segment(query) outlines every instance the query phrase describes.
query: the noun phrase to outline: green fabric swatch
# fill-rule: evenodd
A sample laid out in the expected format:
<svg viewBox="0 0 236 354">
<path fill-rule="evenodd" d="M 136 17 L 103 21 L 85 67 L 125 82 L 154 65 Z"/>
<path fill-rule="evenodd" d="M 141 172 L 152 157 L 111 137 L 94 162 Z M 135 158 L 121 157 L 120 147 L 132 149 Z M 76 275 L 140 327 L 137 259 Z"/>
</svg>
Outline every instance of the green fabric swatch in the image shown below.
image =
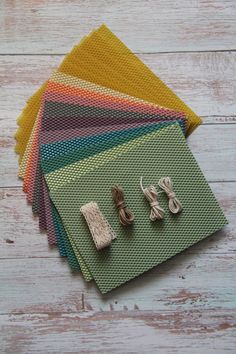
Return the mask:
<svg viewBox="0 0 236 354">
<path fill-rule="evenodd" d="M 84 158 L 83 160 L 59 169 L 53 172 L 46 174 L 45 177 L 48 186 L 51 191 L 56 189 L 66 183 L 77 178 L 90 170 L 95 168 L 101 164 L 105 163 L 107 159 L 116 158 L 120 154 L 124 153 L 124 151 L 131 149 L 135 146 L 145 141 L 149 135 L 148 134 L 139 138 L 132 140 L 128 143 L 120 145 L 114 148 L 98 153 L 94 156 L 88 158 Z M 85 263 L 79 251 L 69 233 L 67 233 L 69 239 L 74 253 L 75 253 L 81 268 L 81 270 L 86 281 L 90 281 L 94 278 Z M 163 129 L 167 125 L 176 123 L 169 123 L 160 123 Z M 156 135 L 153 133 L 155 135 L 150 134 L 150 137 Z M 161 129 L 159 126 L 157 130 Z"/>
<path fill-rule="evenodd" d="M 70 164 L 80 161 L 90 156 L 98 154 L 100 152 L 107 150 L 141 136 L 166 127 L 172 124 L 176 124 L 176 122 L 170 121 L 162 122 L 143 125 L 134 128 L 126 129 L 109 133 L 105 133 L 95 136 L 91 136 L 84 138 L 78 138 L 67 141 L 63 141 L 59 143 L 40 145 L 44 148 L 41 151 L 42 155 L 41 164 L 44 174 L 46 174 Z M 52 206 L 52 211 L 54 219 L 56 222 L 56 233 L 59 246 L 62 238 L 63 242 L 63 246 L 66 251 L 67 256 L 72 269 L 78 269 L 78 261 L 76 265 L 73 248 L 70 242 L 67 242 L 67 236 L 62 224 L 60 222 L 60 218 L 54 206 Z M 86 280 L 91 280 L 91 275 L 86 276 L 86 272 L 85 275 Z M 47 158 L 48 156 L 54 155 L 55 151 L 59 152 L 53 157 Z M 183 131 L 184 131 L 182 123 L 178 121 Z M 64 147 L 62 150 L 62 143 Z M 63 174 L 59 175 L 63 177 Z M 51 188 L 54 187 L 50 185 Z"/>
<path fill-rule="evenodd" d="M 67 184 L 57 184 L 57 189 L 51 190 L 50 195 L 61 217 L 69 237 L 78 251 L 103 294 L 111 290 L 157 265 L 218 230 L 226 224 L 226 220 L 200 169 L 186 143 L 180 128 L 176 124 L 172 126 L 112 149 L 74 165 L 72 170 L 70 165 L 68 173 L 72 182 Z M 145 186 L 152 184 L 156 185 L 161 177 L 170 176 L 174 184 L 174 189 L 183 206 L 183 211 L 177 215 L 172 215 L 168 209 L 168 199 L 164 193 L 159 195 L 160 204 L 166 211 L 164 221 L 151 222 L 149 218 L 150 208 L 141 191 L 139 184 L 140 176 L 143 176 Z M 97 252 L 85 221 L 80 212 L 80 207 L 91 201 L 96 201 L 117 235 L 117 239 L 113 241 L 111 247 Z M 127 205 L 135 212 L 135 221 L 132 227 L 121 227 L 111 196 L 111 186 L 118 183 L 124 188 Z"/>
</svg>

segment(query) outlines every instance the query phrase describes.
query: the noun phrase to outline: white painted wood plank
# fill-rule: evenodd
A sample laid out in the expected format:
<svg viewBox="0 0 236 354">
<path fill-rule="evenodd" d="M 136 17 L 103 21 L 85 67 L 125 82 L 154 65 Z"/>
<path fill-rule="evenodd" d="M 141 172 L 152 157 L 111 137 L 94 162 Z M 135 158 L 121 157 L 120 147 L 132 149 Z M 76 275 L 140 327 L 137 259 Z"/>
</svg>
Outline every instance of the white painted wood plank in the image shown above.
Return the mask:
<svg viewBox="0 0 236 354">
<path fill-rule="evenodd" d="M 0 259 L 21 258 L 48 258 L 59 257 L 58 252 L 56 248 L 49 248 L 45 234 L 40 234 L 38 227 L 38 219 L 32 216 L 31 207 L 26 203 L 25 195 L 20 188 L 5 188 L 0 190 Z M 211 183 L 210 185 L 226 216 L 229 223 L 224 229 L 218 232 L 213 236 L 205 240 L 186 251 L 189 254 L 201 252 L 208 254 L 230 254 L 236 252 L 236 183 Z"/>
<path fill-rule="evenodd" d="M 128 311 L 119 312 L 115 311 L 100 312 L 93 314 L 68 314 L 42 315 L 38 314 L 28 315 L 8 315 L 0 316 L 0 324 L 2 328 L 0 335 L 0 348 L 1 352 L 10 354 L 15 353 L 21 354 L 40 353 L 134 353 L 187 354 L 191 353 L 196 354 L 203 353 L 216 354 L 235 353 L 235 312 L 228 309 L 224 311 L 219 309 L 207 310 L 202 308 L 190 311 L 181 311 L 156 312 Z"/>
<path fill-rule="evenodd" d="M 236 53 L 181 53 L 177 54 L 145 55 L 140 57 L 173 88 L 199 115 L 207 116 L 206 122 L 235 122 L 236 102 L 235 104 L 236 88 L 234 77 L 236 69 Z M 62 57 L 35 56 L 31 57 L 19 56 L 0 57 L 1 65 L 0 77 L 2 86 L 0 101 L 0 143 L 2 148 L 0 162 L 0 186 L 15 186 L 20 184 L 16 177 L 17 171 L 17 156 L 13 154 L 14 141 L 12 137 L 17 127 L 15 121 L 26 100 L 50 74 L 51 70 L 56 66 Z M 200 156 L 199 163 L 206 173 L 209 180 L 235 180 L 235 139 L 236 133 L 234 127 L 230 128 L 224 127 L 203 129 L 202 126 L 190 139 L 190 146 L 192 138 L 193 152 Z"/>
<path fill-rule="evenodd" d="M 228 255 L 206 254 L 200 252 L 193 254 L 181 254 L 109 293 L 103 296 L 99 292 L 94 282 L 86 283 L 80 272 L 72 276 L 67 266 L 59 259 L 38 258 L 18 259 L 0 259 L 0 276 L 1 280 L 0 299 L 0 314 L 13 313 L 53 313 L 57 312 L 74 313 L 84 310 L 89 311 L 126 310 L 140 309 L 140 311 L 153 310 L 162 311 L 177 310 L 181 304 L 183 310 L 188 311 L 192 309 L 229 308 L 235 308 L 235 297 L 236 287 L 235 283 L 236 267 L 236 254 Z"/>
<path fill-rule="evenodd" d="M 94 28 L 105 22 L 134 52 L 151 52 L 213 50 L 224 50 L 235 49 L 236 21 L 236 5 L 234 0 L 183 0 L 179 2 L 174 2 L 170 0 L 128 0 L 113 1 L 99 0 L 82 1 L 46 0 L 42 1 L 22 0 L 15 1 L 2 1 L 0 11 L 0 44 L 1 42 L 0 53 L 65 53 L 84 36 Z"/>
<path fill-rule="evenodd" d="M 225 212 L 230 224 L 218 233 L 141 277 L 102 298 L 94 284 L 85 284 L 80 274 L 72 275 L 66 263 L 59 258 L 56 250 L 48 249 L 46 237 L 38 233 L 37 220 L 33 220 L 30 208 L 26 203 L 25 197 L 19 188 L 0 188 L 0 353 L 65 353 L 92 352 L 187 353 L 234 353 L 236 345 L 235 277 L 236 225 L 236 183 L 222 183 L 211 183 L 212 188 Z M 102 1 L 46 0 L 41 1 L 18 0 L 0 2 L 0 53 L 18 54 L 35 53 L 65 53 L 94 27 L 106 22 L 135 52 L 148 53 L 180 51 L 211 51 L 235 49 L 236 22 L 235 17 L 236 3 L 232 0 L 209 0 L 172 2 L 159 0 Z M 212 53 L 198 53 L 144 54 L 139 56 L 200 115 L 204 116 L 204 122 L 208 124 L 221 123 L 225 124 L 200 127 L 189 139 L 190 146 L 209 180 L 235 181 L 236 171 L 236 133 L 234 124 L 236 120 L 236 87 L 235 83 L 236 65 L 236 54 L 232 52 Z M 15 186 L 20 184 L 16 177 L 16 157 L 13 153 L 15 120 L 26 100 L 50 74 L 51 70 L 57 66 L 62 56 L 5 56 L 0 56 L 0 186 Z"/>
<path fill-rule="evenodd" d="M 38 218 L 33 216 L 31 206 L 27 203 L 25 193 L 19 188 L 0 189 L 0 259 L 10 258 L 41 257 L 58 257 L 58 250 L 55 248 L 51 248 L 48 246 L 47 237 L 44 233 L 40 233 L 38 225 Z"/>
<path fill-rule="evenodd" d="M 182 53 L 160 54 L 152 54 L 138 55 L 142 60 L 188 104 L 198 115 L 206 117 L 206 122 L 236 122 L 236 85 L 235 81 L 236 71 L 236 53 L 224 52 L 222 53 Z M 0 109 L 0 128 L 10 128 L 15 129 L 15 119 L 19 114 L 29 96 L 49 77 L 53 69 L 56 69 L 63 57 L 61 56 L 0 56 L 0 80 L 1 84 Z"/>
<path fill-rule="evenodd" d="M 212 116 L 218 116 L 218 118 L 223 118 L 226 116 L 236 116 L 236 102 L 235 104 L 236 88 L 235 80 L 236 72 L 236 52 L 225 52 L 223 53 L 182 53 L 146 55 L 140 56 L 143 61 L 165 82 L 200 116 L 209 116 L 208 123 Z M 224 118 L 216 121 L 219 122 L 224 121 Z"/>
<path fill-rule="evenodd" d="M 188 142 L 191 149 L 204 174 L 208 181 L 235 181 L 236 179 L 236 125 L 210 125 L 206 126 L 202 125 L 188 138 Z"/>
<path fill-rule="evenodd" d="M 236 125 L 234 124 L 224 125 L 202 125 L 188 138 L 188 142 L 191 149 L 208 181 L 236 181 Z M 14 139 L 5 134 L 0 139 L 1 152 L 0 165 L 0 187 L 21 186 L 22 182 L 17 178 L 18 166 L 18 158 L 14 151 L 14 147 L 15 143 Z"/>
</svg>

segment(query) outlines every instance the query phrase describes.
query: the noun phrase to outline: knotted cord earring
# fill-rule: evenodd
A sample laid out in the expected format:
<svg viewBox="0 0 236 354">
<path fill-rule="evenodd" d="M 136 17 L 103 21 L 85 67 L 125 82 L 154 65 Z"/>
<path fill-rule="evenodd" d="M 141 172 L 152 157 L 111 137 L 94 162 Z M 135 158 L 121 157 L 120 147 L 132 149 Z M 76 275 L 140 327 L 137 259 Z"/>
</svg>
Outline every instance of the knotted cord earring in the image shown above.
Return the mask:
<svg viewBox="0 0 236 354">
<path fill-rule="evenodd" d="M 164 218 L 164 210 L 161 208 L 157 199 L 158 193 L 155 187 L 154 186 L 150 186 L 146 188 L 143 187 L 143 183 L 142 182 L 143 178 L 141 176 L 140 181 L 140 186 L 144 195 L 148 201 L 150 205 L 151 209 L 150 215 L 150 219 L 151 221 L 160 220 Z"/>
<path fill-rule="evenodd" d="M 180 202 L 177 198 L 175 193 L 173 190 L 173 184 L 170 177 L 163 177 L 165 178 L 161 178 L 158 183 L 159 187 L 165 192 L 169 199 L 169 209 L 173 214 L 177 214 L 178 213 L 182 210 L 182 206 Z"/>
<path fill-rule="evenodd" d="M 134 215 L 130 209 L 128 209 L 125 203 L 124 196 L 124 192 L 121 186 L 116 185 L 112 187 L 112 194 L 113 200 L 118 210 L 119 214 L 119 219 L 121 224 L 125 226 L 127 225 L 131 225 L 133 223 L 134 219 Z"/>
</svg>

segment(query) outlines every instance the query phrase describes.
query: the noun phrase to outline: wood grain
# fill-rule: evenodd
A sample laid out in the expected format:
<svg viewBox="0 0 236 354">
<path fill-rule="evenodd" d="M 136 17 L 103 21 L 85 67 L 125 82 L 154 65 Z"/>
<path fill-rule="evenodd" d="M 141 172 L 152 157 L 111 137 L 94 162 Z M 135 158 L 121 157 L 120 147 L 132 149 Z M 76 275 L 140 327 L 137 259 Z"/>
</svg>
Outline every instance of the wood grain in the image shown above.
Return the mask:
<svg viewBox="0 0 236 354">
<path fill-rule="evenodd" d="M 31 208 L 26 202 L 24 194 L 20 188 L 2 188 L 0 191 L 0 217 L 1 223 L 0 246 L 0 259 L 35 258 L 50 258 L 59 257 L 57 249 L 48 247 L 46 236 L 38 231 L 38 219 L 32 216 Z M 230 183 L 210 183 L 210 186 L 225 213 L 229 223 L 225 228 L 209 238 L 203 241 L 186 251 L 186 253 L 193 254 L 200 252 L 212 254 L 233 254 L 236 250 L 236 221 L 235 217 L 236 211 L 236 183 L 228 182 Z"/>
<path fill-rule="evenodd" d="M 208 181 L 236 181 L 236 124 L 228 124 L 226 125 L 211 125 L 201 126 L 188 138 L 188 142 L 191 149 L 206 177 Z M 18 169 L 18 157 L 14 152 L 14 148 L 15 142 L 13 138 L 6 134 L 2 137 L 0 137 L 1 155 L 0 166 L 0 187 L 21 186 L 23 182 L 17 177 Z"/>
<path fill-rule="evenodd" d="M 173 53 L 171 54 L 140 55 L 141 59 L 145 61 L 160 77 L 165 78 L 165 82 L 179 94 L 204 120 L 206 124 L 221 123 L 236 123 L 236 100 L 236 87 L 234 76 L 236 69 L 236 53 Z M 0 112 L 0 145 L 2 149 L 0 164 L 0 187 L 17 186 L 21 184 L 17 177 L 17 157 L 13 152 L 14 141 L 12 138 L 16 129 L 15 119 L 24 105 L 25 101 L 50 74 L 60 61 L 62 57 L 54 56 L 49 57 L 41 56 L 0 56 L 0 77 L 2 86 Z M 206 173 L 209 180 L 235 180 L 235 127 L 216 127 L 201 128 L 188 140 L 201 166 Z M 219 143 L 223 138 L 225 142 L 223 146 Z M 207 164 L 210 158 L 212 165 Z M 11 103 L 14 96 L 14 105 Z"/>
<path fill-rule="evenodd" d="M 213 123 L 236 122 L 236 84 L 235 80 L 236 70 L 236 52 L 224 52 L 208 53 L 180 53 L 158 54 L 143 54 L 138 56 L 168 85 L 199 115 L 208 123 Z M 29 96 L 45 81 L 62 60 L 63 56 L 0 56 L 0 83 L 1 81 L 0 129 L 11 127 L 13 132 L 15 128 L 15 119 L 19 114 Z M 14 97 L 14 104 L 11 102 Z"/>
<path fill-rule="evenodd" d="M 233 308 L 235 304 L 235 296 L 236 286 L 234 281 L 236 268 L 235 254 L 228 254 L 206 253 L 196 249 L 194 255 L 187 252 L 177 256 L 104 296 L 100 294 L 94 282 L 86 283 L 80 273 L 72 275 L 66 264 L 60 258 L 33 258 L 11 259 L 1 259 L 1 270 L 0 315 L 6 314 L 45 313 L 79 313 L 85 311 L 106 311 L 110 309 L 122 311 L 135 309 L 144 310 L 158 310 L 162 311 L 175 310 L 177 306 L 184 310 L 189 310 L 193 307 L 216 308 Z"/>
<path fill-rule="evenodd" d="M 151 52 L 221 50 L 228 50 L 235 49 L 236 24 L 235 20 L 236 12 L 236 4 L 234 0 L 184 0 L 180 1 L 162 0 L 121 0 L 117 1 L 105 0 L 97 0 L 83 1 L 71 0 L 67 1 L 61 0 L 47 0 L 35 1 L 30 0 L 12 1 L 1 1 L 0 44 L 1 42 L 0 53 L 14 54 L 33 53 L 60 53 L 64 54 L 69 51 L 72 45 L 76 43 L 93 28 L 104 22 L 135 52 Z"/>
<path fill-rule="evenodd" d="M 178 2 L 159 0 L 80 1 L 72 0 L 2 0 L 0 4 L 0 164 L 0 353 L 14 354 L 45 353 L 131 353 L 196 354 L 203 353 L 216 354 L 235 353 L 236 343 L 236 261 L 236 86 L 235 82 L 236 66 L 236 2 L 232 0 L 182 0 Z M 204 124 L 195 131 L 187 141 L 230 223 L 225 228 L 144 275 L 102 297 L 94 284 L 85 283 L 80 274 L 71 274 L 66 261 L 60 258 L 57 249 L 48 248 L 46 236 L 38 232 L 38 219 L 34 218 L 21 190 L 21 181 L 17 179 L 17 156 L 13 153 L 14 143 L 15 121 L 26 100 L 58 65 L 67 51 L 94 27 L 99 26 L 103 22 L 107 23 L 116 34 L 159 76 L 202 117 Z"/>
<path fill-rule="evenodd" d="M 198 354 L 204 349 L 211 354 L 234 353 L 235 343 L 235 312 L 230 309 L 223 310 L 219 309 L 207 310 L 203 308 L 189 311 L 168 311 L 164 313 L 156 311 L 141 311 L 137 310 L 120 312 L 116 311 L 106 311 L 93 314 L 87 313 L 79 314 L 58 314 L 52 315 L 42 314 L 1 316 L 3 341 L 1 346 L 6 353 L 79 353 L 173 353 L 179 352 L 188 354 L 191 347 L 191 353 Z"/>
</svg>

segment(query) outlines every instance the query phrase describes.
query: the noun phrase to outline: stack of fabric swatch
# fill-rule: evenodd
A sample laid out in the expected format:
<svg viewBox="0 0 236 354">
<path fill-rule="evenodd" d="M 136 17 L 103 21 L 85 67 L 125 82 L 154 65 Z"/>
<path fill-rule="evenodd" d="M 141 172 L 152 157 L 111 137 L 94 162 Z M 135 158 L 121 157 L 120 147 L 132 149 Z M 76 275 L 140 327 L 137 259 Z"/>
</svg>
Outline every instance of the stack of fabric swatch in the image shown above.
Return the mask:
<svg viewBox="0 0 236 354">
<path fill-rule="evenodd" d="M 39 228 L 47 233 L 49 245 L 57 245 L 61 256 L 67 258 L 72 271 L 81 271 L 86 281 L 94 279 L 101 292 L 105 293 L 134 278 L 171 257 L 218 230 L 225 225 L 226 220 L 199 167 L 187 145 L 185 139 L 201 122 L 200 118 L 179 98 L 103 24 L 73 48 L 47 82 L 31 97 L 18 120 L 19 127 L 16 133 L 16 151 L 19 155 L 19 175 L 23 180 L 23 188 L 35 214 L 39 215 Z M 164 193 L 158 194 L 158 201 L 165 211 L 165 217 L 161 220 L 151 221 L 149 217 L 150 207 L 140 187 L 140 176 L 147 186 L 154 185 L 164 176 L 170 176 L 174 184 L 174 191 L 181 200 L 182 210 L 177 216 L 171 213 L 168 206 L 168 199 Z M 92 201 L 96 202 L 116 236 L 109 247 L 98 250 L 95 245 L 88 226 L 81 212 L 81 207 Z M 128 227 L 121 224 L 111 194 L 111 189 L 115 184 L 123 187 L 127 204 L 131 207 L 135 215 L 134 223 Z"/>
</svg>

